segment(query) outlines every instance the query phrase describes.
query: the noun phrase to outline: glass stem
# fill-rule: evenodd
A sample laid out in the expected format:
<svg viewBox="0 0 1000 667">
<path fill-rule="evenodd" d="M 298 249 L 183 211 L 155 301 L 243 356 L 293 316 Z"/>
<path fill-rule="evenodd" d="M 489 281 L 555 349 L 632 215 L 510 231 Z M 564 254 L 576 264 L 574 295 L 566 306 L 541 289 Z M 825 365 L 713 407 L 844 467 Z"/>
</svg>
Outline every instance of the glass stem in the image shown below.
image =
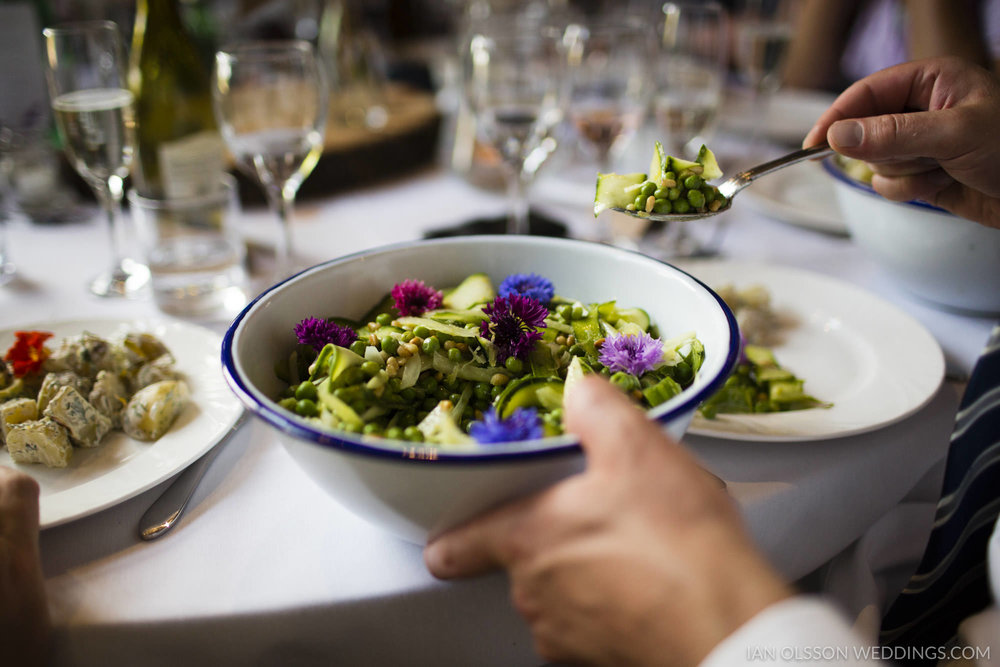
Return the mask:
<svg viewBox="0 0 1000 667">
<path fill-rule="evenodd" d="M 508 219 L 507 234 L 523 235 L 529 233 L 529 207 L 526 194 L 528 182 L 523 169 L 511 165 L 508 169 L 507 188 L 507 193 L 510 210 Z"/>
<path fill-rule="evenodd" d="M 124 192 L 123 179 L 116 175 L 112 175 L 107 181 L 96 188 L 98 197 L 106 216 L 112 254 L 112 260 L 111 275 L 114 280 L 123 280 L 128 277 L 124 268 L 126 239 L 121 204 Z"/>
<path fill-rule="evenodd" d="M 285 277 L 293 271 L 292 258 L 293 254 L 291 229 L 292 211 L 296 194 L 291 188 L 272 185 L 267 187 L 267 196 L 270 207 L 278 219 L 279 228 L 275 243 L 276 270 Z"/>
</svg>

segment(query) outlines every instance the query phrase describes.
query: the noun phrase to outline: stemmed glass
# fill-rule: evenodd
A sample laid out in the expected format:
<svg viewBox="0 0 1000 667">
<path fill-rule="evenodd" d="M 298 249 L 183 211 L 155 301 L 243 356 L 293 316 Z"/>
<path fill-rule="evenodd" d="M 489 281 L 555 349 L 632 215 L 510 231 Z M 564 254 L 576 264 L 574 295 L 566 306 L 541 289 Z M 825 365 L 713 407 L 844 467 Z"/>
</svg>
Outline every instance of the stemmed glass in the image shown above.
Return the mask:
<svg viewBox="0 0 1000 667">
<path fill-rule="evenodd" d="M 315 166 L 323 150 L 325 125 L 327 116 L 327 88 L 324 74 L 311 44 L 302 40 L 246 43 L 226 48 L 216 53 L 213 88 L 213 106 L 224 139 L 240 166 L 257 179 L 263 188 L 270 206 L 281 224 L 275 248 L 278 277 L 290 275 L 299 264 L 292 246 L 291 225 L 292 210 L 298 188 Z"/>
<path fill-rule="evenodd" d="M 625 146 L 644 121 L 654 84 L 651 67 L 655 54 L 655 32 L 648 22 L 640 19 L 597 14 L 584 23 L 571 26 L 567 33 L 567 51 L 571 66 L 568 117 L 582 138 L 596 150 L 600 172 L 610 172 L 615 152 Z"/>
<path fill-rule="evenodd" d="M 794 30 L 794 14 L 798 4 L 792 0 L 745 0 L 738 16 L 736 46 L 736 60 L 744 79 L 750 90 L 754 131 L 753 138 L 758 139 L 758 129 L 765 124 L 773 98 L 781 84 L 783 70 Z"/>
<path fill-rule="evenodd" d="M 538 169 L 557 146 L 551 132 L 562 120 L 566 106 L 567 92 L 565 73 L 567 62 L 562 50 L 562 31 L 541 25 L 521 16 L 494 16 L 471 26 L 463 51 L 465 91 L 480 140 L 496 149 L 502 160 L 510 208 L 507 231 L 511 234 L 529 233 L 526 190 Z"/>
<path fill-rule="evenodd" d="M 727 14 L 717 2 L 668 2 L 663 5 L 662 28 L 658 74 L 659 92 L 654 105 L 657 122 L 665 132 L 669 153 L 678 156 L 691 155 L 710 138 L 722 100 L 727 66 Z"/>
<path fill-rule="evenodd" d="M 43 30 L 46 43 L 48 83 L 59 132 L 70 162 L 94 191 L 107 217 L 113 261 L 109 272 L 100 275 L 91 282 L 90 291 L 99 296 L 134 297 L 149 281 L 149 268 L 125 256 L 125 233 L 121 212 L 124 181 L 129 172 L 134 142 L 133 95 L 125 86 L 126 61 L 120 36 L 115 23 L 104 21 L 71 23 Z"/>
</svg>

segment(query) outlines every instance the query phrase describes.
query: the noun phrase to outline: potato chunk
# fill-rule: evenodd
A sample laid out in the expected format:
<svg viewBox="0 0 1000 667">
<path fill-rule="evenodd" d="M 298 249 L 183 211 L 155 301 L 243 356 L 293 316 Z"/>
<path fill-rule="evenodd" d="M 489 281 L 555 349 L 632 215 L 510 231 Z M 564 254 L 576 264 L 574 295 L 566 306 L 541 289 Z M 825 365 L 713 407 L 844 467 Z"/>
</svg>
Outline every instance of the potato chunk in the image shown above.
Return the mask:
<svg viewBox="0 0 1000 667">
<path fill-rule="evenodd" d="M 37 397 L 38 410 L 43 413 L 48 404 L 63 386 L 70 386 L 75 388 L 81 395 L 86 396 L 91 391 L 92 381 L 71 371 L 51 372 L 46 374 Z"/>
<path fill-rule="evenodd" d="M 12 460 L 19 464 L 40 463 L 48 467 L 63 468 L 67 467 L 72 457 L 73 450 L 67 429 L 50 418 L 46 417 L 40 420 L 29 421 L 14 425 L 7 436 L 8 449 Z"/>
<path fill-rule="evenodd" d="M 165 433 L 185 407 L 189 394 L 188 386 L 183 381 L 169 380 L 154 383 L 136 392 L 130 400 L 125 410 L 122 427 L 129 436 L 139 440 L 154 441 Z"/>
<path fill-rule="evenodd" d="M 29 398 L 21 398 L 8 401 L 0 404 L 0 444 L 4 443 L 9 430 L 15 425 L 24 422 L 38 419 L 38 411 L 36 402 Z"/>
<path fill-rule="evenodd" d="M 67 386 L 61 388 L 45 409 L 44 414 L 62 425 L 68 429 L 74 443 L 81 447 L 96 447 L 111 428 L 111 420 L 102 414 L 72 387 Z"/>
<path fill-rule="evenodd" d="M 122 416 L 129 397 L 129 393 L 123 381 L 114 373 L 107 371 L 100 371 L 87 400 L 99 411 L 111 420 L 113 428 L 121 428 Z"/>
</svg>

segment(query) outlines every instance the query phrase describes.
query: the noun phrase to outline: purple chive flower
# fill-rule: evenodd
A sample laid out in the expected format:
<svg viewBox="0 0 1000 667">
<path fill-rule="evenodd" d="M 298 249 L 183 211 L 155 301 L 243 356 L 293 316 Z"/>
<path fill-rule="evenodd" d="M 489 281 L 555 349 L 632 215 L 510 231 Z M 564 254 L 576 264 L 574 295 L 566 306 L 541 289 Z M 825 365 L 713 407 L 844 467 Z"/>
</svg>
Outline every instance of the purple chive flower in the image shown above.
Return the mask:
<svg viewBox="0 0 1000 667">
<path fill-rule="evenodd" d="M 526 274 L 513 274 L 506 277 L 500 284 L 498 292 L 500 296 L 506 297 L 514 294 L 518 294 L 532 298 L 547 306 L 555 295 L 553 283 L 541 275 L 530 273 Z"/>
<path fill-rule="evenodd" d="M 507 297 L 497 296 L 491 304 L 482 309 L 489 319 L 480 323 L 481 336 L 492 341 L 496 348 L 498 361 L 502 363 L 509 357 L 515 357 L 523 361 L 542 335 L 536 327 L 545 327 L 544 320 L 548 313 L 547 309 L 535 299 L 516 294 Z"/>
<path fill-rule="evenodd" d="M 442 294 L 422 281 L 416 280 L 405 280 L 392 287 L 391 295 L 395 302 L 395 307 L 402 316 L 419 316 L 430 310 L 438 309 L 442 303 Z"/>
<path fill-rule="evenodd" d="M 482 420 L 473 422 L 470 426 L 469 433 L 477 442 L 485 444 L 530 440 L 542 438 L 544 433 L 541 421 L 535 408 L 518 408 L 506 419 L 500 419 L 494 408 L 490 407 L 484 414 Z"/>
<path fill-rule="evenodd" d="M 315 350 L 320 351 L 326 344 L 331 343 L 343 347 L 348 347 L 357 337 L 356 331 L 350 327 L 340 325 L 324 319 L 312 317 L 307 317 L 295 326 L 294 331 L 299 343 L 312 346 Z"/>
<path fill-rule="evenodd" d="M 661 340 L 652 338 L 648 333 L 642 333 L 638 335 L 628 335 L 616 334 L 607 337 L 600 351 L 599 361 L 613 372 L 624 371 L 637 377 L 653 369 L 661 363 L 663 355 L 663 350 Z"/>
</svg>

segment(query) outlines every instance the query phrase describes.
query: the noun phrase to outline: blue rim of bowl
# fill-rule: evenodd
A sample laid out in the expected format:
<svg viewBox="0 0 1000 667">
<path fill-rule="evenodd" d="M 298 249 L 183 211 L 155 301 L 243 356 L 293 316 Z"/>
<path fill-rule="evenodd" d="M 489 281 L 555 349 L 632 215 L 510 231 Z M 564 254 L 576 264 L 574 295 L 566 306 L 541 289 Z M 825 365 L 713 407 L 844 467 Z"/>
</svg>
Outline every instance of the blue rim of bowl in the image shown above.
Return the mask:
<svg viewBox="0 0 1000 667">
<path fill-rule="evenodd" d="M 234 338 L 240 324 L 257 303 L 282 286 L 306 273 L 375 253 L 390 252 L 425 244 L 444 245 L 467 241 L 462 237 L 396 243 L 368 249 L 326 261 L 303 270 L 269 287 L 252 300 L 231 323 L 223 339 L 221 355 L 224 376 L 231 389 L 250 412 L 281 432 L 305 441 L 359 455 L 417 462 L 474 464 L 499 461 L 516 462 L 539 458 L 578 454 L 582 451 L 578 439 L 568 435 L 521 442 L 490 445 L 491 452 L 478 447 L 472 451 L 450 450 L 430 445 L 400 441 L 396 447 L 376 446 L 356 435 L 311 427 L 290 416 L 275 403 L 271 405 L 260 402 L 236 371 L 233 349 Z M 739 358 L 740 337 L 735 317 L 725 301 L 702 281 L 683 270 L 635 251 L 613 247 L 614 251 L 635 254 L 648 261 L 666 265 L 700 285 L 714 298 L 723 311 L 729 327 L 730 341 L 726 359 L 718 375 L 698 391 L 653 419 L 662 422 L 693 409 L 717 391 L 733 371 Z M 508 240 L 521 238 L 558 244 L 603 245 L 583 240 L 537 237 L 483 236 L 474 237 L 487 243 L 492 238 Z"/>
<path fill-rule="evenodd" d="M 862 182 L 856 180 L 847 175 L 835 162 L 835 156 L 831 156 L 822 160 L 822 166 L 828 173 L 836 179 L 869 195 L 884 201 L 889 201 L 876 192 L 872 187 Z M 915 200 L 904 202 L 891 202 L 891 203 L 911 206 L 949 215 L 953 215 L 949 211 L 922 201 Z"/>
</svg>

